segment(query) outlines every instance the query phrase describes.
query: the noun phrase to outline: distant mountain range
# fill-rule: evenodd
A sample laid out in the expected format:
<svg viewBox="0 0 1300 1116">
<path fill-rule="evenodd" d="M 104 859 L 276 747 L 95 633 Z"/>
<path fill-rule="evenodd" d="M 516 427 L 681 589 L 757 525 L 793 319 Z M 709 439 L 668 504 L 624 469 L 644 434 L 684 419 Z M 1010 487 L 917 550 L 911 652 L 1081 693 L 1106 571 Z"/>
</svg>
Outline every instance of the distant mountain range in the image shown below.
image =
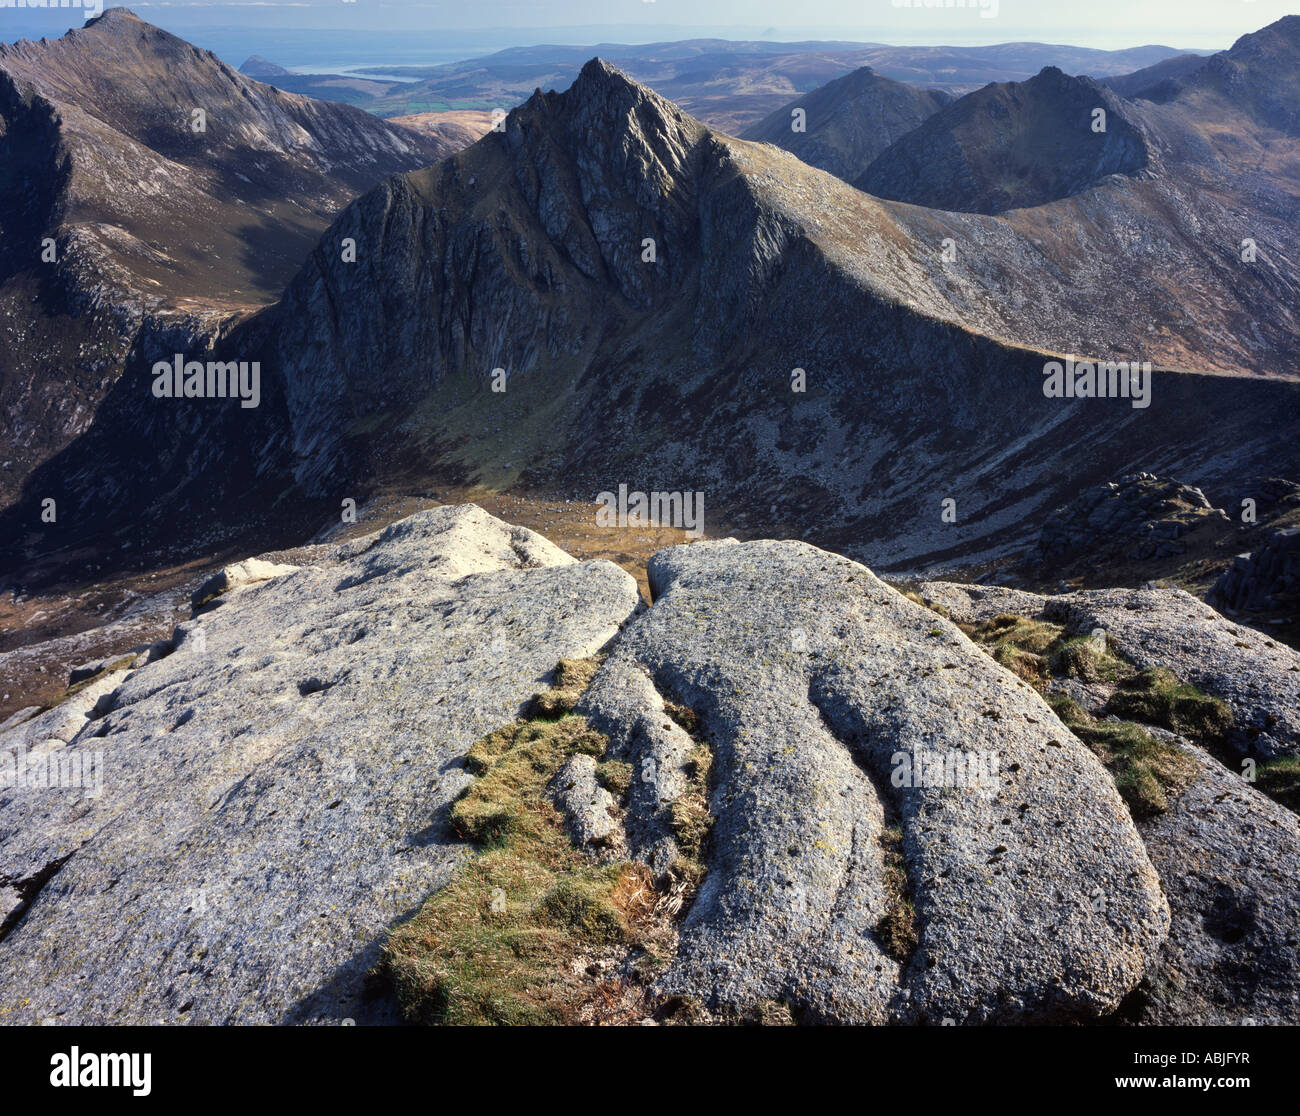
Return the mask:
<svg viewBox="0 0 1300 1116">
<path fill-rule="evenodd" d="M 1180 54 L 1170 47 L 1149 46 L 1113 51 L 1036 43 L 1016 43 L 985 47 L 901 47 L 878 43 L 820 42 L 738 42 L 704 39 L 643 45 L 543 46 L 511 49 L 457 63 L 433 67 L 364 66 L 346 80 L 332 75 L 254 73 L 262 80 L 298 92 L 355 103 L 386 116 L 464 108 L 510 110 L 537 90 L 564 89 L 575 80 L 583 64 L 596 54 L 716 129 L 735 135 L 756 124 L 790 100 L 867 66 L 883 77 L 949 92 L 966 92 L 991 81 L 1023 80 L 1048 65 L 1091 76 L 1123 75 Z M 394 77 L 409 79 L 399 82 L 379 80 Z M 362 86 L 361 78 L 376 82 Z"/>
<path fill-rule="evenodd" d="M 1296 368 L 1295 165 L 1284 158 L 1292 141 L 1254 93 L 1297 50 L 1297 19 L 1234 46 L 1210 71 L 1240 73 L 1231 84 L 1202 79 L 1165 105 L 1122 101 L 1093 82 L 1049 71 L 1007 92 L 995 87 L 945 106 L 879 156 L 877 164 L 943 126 L 957 134 L 991 105 L 1023 105 L 1000 142 L 1028 151 L 1018 120 L 1049 122 L 1044 204 L 988 217 L 875 199 L 773 147 L 722 136 L 601 60 L 589 63 L 567 93 L 536 94 L 483 142 L 432 167 L 390 179 L 343 211 L 275 307 L 174 348 L 203 359 L 259 361 L 264 375 L 258 410 L 152 397 L 154 346 L 130 359 L 87 435 L 34 475 L 13 521 L 30 520 L 36 495 L 56 492 L 70 526 L 40 533 L 38 548 L 102 530 L 103 508 L 128 509 L 141 538 L 175 538 L 177 524 L 227 508 L 255 509 L 289 489 L 328 505 L 383 475 L 443 475 L 500 488 L 705 490 L 717 506 L 744 508 L 889 566 L 1000 554 L 1024 543 L 1051 509 L 1088 485 L 1141 468 L 1223 490 L 1259 473 L 1299 471 L 1300 384 L 1266 379 Z M 1044 396 L 1043 367 L 1053 356 L 1152 362 L 1149 409 L 1120 400 L 1062 400 Z M 1092 177 L 1054 165 L 1063 128 L 1086 155 L 1092 143 L 1090 97 L 1110 112 L 1105 139 L 1138 153 Z M 973 210 L 1011 163 L 966 161 Z M 1242 144 L 1267 145 L 1277 162 L 1251 167 Z M 962 510 L 956 524 L 941 520 L 936 500 L 947 492 Z M 1239 253 L 1248 233 L 1260 247 L 1250 264 Z M 917 190 L 947 175 L 941 158 Z M 806 393 L 790 393 L 796 369 L 804 370 Z M 509 380 L 507 392 L 492 391 L 495 368 Z M 1234 144 L 1214 138 L 1230 119 Z"/>
</svg>

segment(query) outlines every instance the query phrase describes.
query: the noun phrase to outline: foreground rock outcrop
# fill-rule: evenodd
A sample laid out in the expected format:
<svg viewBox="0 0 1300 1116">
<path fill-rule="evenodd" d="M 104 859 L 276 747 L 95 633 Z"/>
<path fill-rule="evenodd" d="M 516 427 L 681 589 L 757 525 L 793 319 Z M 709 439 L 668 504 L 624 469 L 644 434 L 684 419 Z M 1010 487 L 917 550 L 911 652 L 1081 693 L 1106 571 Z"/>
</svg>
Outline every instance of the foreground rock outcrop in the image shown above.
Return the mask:
<svg viewBox="0 0 1300 1116">
<path fill-rule="evenodd" d="M 718 1005 L 782 999 L 807 1018 L 838 1022 L 1022 1022 L 1093 1017 L 1113 1009 L 1137 981 L 1164 938 L 1169 918 L 1158 880 L 1109 775 L 1031 689 L 988 659 L 953 626 L 902 597 L 858 564 L 799 543 L 702 543 L 661 552 L 649 566 L 657 603 L 619 643 L 579 708 L 614 741 L 614 752 L 643 773 L 628 824 L 632 847 L 653 862 L 664 862 L 665 816 L 681 789 L 689 739 L 662 713 L 665 698 L 695 710 L 714 758 L 713 812 L 716 816 L 709 876 L 683 928 L 680 952 L 662 986 Z M 915 908 L 915 953 L 891 957 L 881 926 L 898 903 Z M 886 828 L 900 826 L 905 881 L 888 884 Z"/>
<path fill-rule="evenodd" d="M 1159 961 L 1125 1005 L 1124 1018 L 1139 1024 L 1294 1024 L 1300 1017 L 1300 881 L 1300 821 L 1295 813 L 1275 803 L 1198 748 L 1187 747 L 1198 763 L 1198 776 L 1165 813 L 1139 824 L 1146 849 L 1164 884 L 1174 921 Z"/>
<path fill-rule="evenodd" d="M 957 621 L 979 621 L 1003 613 L 1046 618 L 1082 635 L 1102 631 L 1108 643 L 1139 668 L 1162 668 L 1229 704 L 1233 713 L 1233 730 L 1229 741 L 1241 754 L 1270 758 L 1300 752 L 1300 653 L 1254 629 L 1232 621 L 1184 591 L 1169 588 L 1092 590 L 1044 596 L 1013 589 L 926 582 L 919 587 L 925 598 L 940 605 Z"/>
<path fill-rule="evenodd" d="M 458 762 L 474 739 L 512 720 L 561 657 L 593 655 L 616 634 L 640 600 L 632 577 L 607 562 L 577 563 L 543 538 L 468 506 L 425 512 L 336 551 L 328 560 L 243 589 L 179 629 L 166 654 L 141 668 L 106 676 L 67 707 L 59 706 L 0 735 L 0 750 L 36 761 L 85 757 L 99 777 L 84 788 L 21 786 L 0 788 L 0 911 L 8 907 L 0 949 L 0 1021 L 269 1023 L 366 1018 L 366 980 L 386 929 L 445 880 L 463 851 L 444 831 L 444 811 L 468 780 Z"/>
<path fill-rule="evenodd" d="M 402 938 L 407 976 L 455 996 L 458 982 L 421 974 L 433 949 L 478 956 L 426 910 L 450 894 L 472 912 L 504 895 L 469 843 L 511 826 L 508 788 L 532 778 L 563 848 L 539 902 L 549 917 L 584 918 L 601 908 L 565 871 L 655 891 L 657 954 L 615 935 L 589 960 L 630 1019 L 792 1019 L 847 1024 L 1300 1022 L 1300 817 L 1241 777 L 1232 746 L 1261 771 L 1295 754 L 1300 656 L 1175 590 L 1111 590 L 1047 597 L 1007 588 L 928 583 L 910 600 L 857 563 L 801 542 L 702 541 L 661 551 L 648 565 L 654 604 L 645 610 L 631 575 L 604 561 L 577 563 L 545 539 L 467 505 L 426 511 L 343 546 L 320 544 L 236 564 L 199 589 L 195 617 L 149 648 L 83 666 L 62 702 L 0 725 L 0 1022 L 223 1023 L 398 1022 L 398 1004 L 379 975 L 387 944 Z M 1206 745 L 1195 733 L 1118 721 L 1107 704 L 1127 675 L 1039 676 L 985 638 L 991 628 L 1052 639 L 1059 661 L 1159 668 L 1204 687 L 1198 706 L 1231 711 L 1235 734 Z M 1169 777 L 1151 795 L 1134 797 L 1133 763 Z M 492 998 L 491 980 L 475 970 L 475 996 Z"/>
<path fill-rule="evenodd" d="M 932 582 L 919 586 L 925 599 L 957 620 L 974 625 L 1010 615 L 1055 621 L 1077 637 L 1103 632 L 1105 643 L 1138 667 L 1164 669 L 1228 703 L 1236 730 L 1210 750 L 1150 725 L 1147 730 L 1179 747 L 1195 763 L 1194 776 L 1172 798 L 1166 810 L 1138 820 L 1138 830 L 1168 898 L 1173 922 L 1159 958 L 1117 1014 L 1126 1021 L 1141 1024 L 1296 1023 L 1300 1011 L 1300 816 L 1262 793 L 1251 781 L 1256 767 L 1275 757 L 1291 763 L 1298 743 L 1295 714 L 1300 702 L 1300 654 L 1224 617 L 1182 591 L 1163 589 L 1078 592 L 1048 597 L 1013 589 Z"/>
</svg>

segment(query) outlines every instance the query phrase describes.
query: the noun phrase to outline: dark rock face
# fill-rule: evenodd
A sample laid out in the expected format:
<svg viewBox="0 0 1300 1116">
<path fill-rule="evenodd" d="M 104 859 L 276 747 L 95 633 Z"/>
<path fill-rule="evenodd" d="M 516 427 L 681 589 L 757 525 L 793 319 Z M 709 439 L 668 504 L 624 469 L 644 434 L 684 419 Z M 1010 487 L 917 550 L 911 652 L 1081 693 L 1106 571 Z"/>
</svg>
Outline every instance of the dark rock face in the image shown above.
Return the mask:
<svg viewBox="0 0 1300 1116">
<path fill-rule="evenodd" d="M 1207 521 L 1226 525 L 1229 518 L 1223 509 L 1213 508 L 1201 489 L 1140 472 L 1088 490 L 1069 504 L 1056 510 L 1043 525 L 1034 555 L 1036 562 L 1046 563 L 1086 551 L 1118 551 L 1138 560 L 1169 557 L 1184 553 L 1185 545 L 1180 539 Z"/>
<path fill-rule="evenodd" d="M 1136 175 L 1152 163 L 1151 143 L 1140 122 L 1113 93 L 1090 78 L 1071 77 L 1050 66 L 1028 82 L 993 85 L 968 95 L 932 117 L 876 158 L 854 182 L 859 188 L 874 195 L 944 210 L 991 213 L 1043 204 L 1075 195 L 1104 181 L 1109 175 Z M 1104 112 L 1104 132 L 1095 128 L 1096 110 Z"/>
<path fill-rule="evenodd" d="M 1253 552 L 1238 556 L 1214 586 L 1208 598 L 1210 604 L 1235 611 L 1270 612 L 1289 610 L 1294 614 L 1300 604 L 1300 528 L 1286 528 L 1271 532 Z"/>
<path fill-rule="evenodd" d="M 1300 386 L 1246 379 L 1232 381 L 1233 408 L 1222 414 L 1223 379 L 1155 371 L 1149 410 L 1118 400 L 1061 400 L 1043 396 L 1044 347 L 1060 352 L 1067 334 L 1101 351 L 1138 354 L 1150 335 L 1149 291 L 1136 267 L 1081 284 L 1076 265 L 1042 268 L 1053 246 L 1020 220 L 942 213 L 879 202 L 775 149 L 719 136 L 597 60 L 565 94 L 538 94 L 474 147 L 432 168 L 390 180 L 346 209 L 275 307 L 212 339 L 219 359 L 261 360 L 263 405 L 251 412 L 152 400 L 146 354 L 131 362 L 91 432 L 28 488 L 70 502 L 69 533 L 96 531 L 110 486 L 114 502 L 139 508 L 146 537 L 223 498 L 251 505 L 293 483 L 310 498 L 332 497 L 390 467 L 434 465 L 502 485 L 535 483 L 590 494 L 625 483 L 646 491 L 706 491 L 710 505 L 764 506 L 798 533 L 815 527 L 882 568 L 960 553 L 967 559 L 1027 540 L 1041 515 L 1083 487 L 1148 466 L 1197 484 L 1289 466 L 1300 449 L 1286 435 L 1300 413 Z M 1134 219 L 1156 236 L 1154 212 L 1170 213 L 1167 197 L 1118 200 L 1094 190 L 1075 217 L 1098 234 L 1089 258 L 1112 260 L 1132 246 Z M 1218 310 L 1188 318 L 1187 344 L 1223 346 L 1222 299 L 1252 298 L 1253 279 L 1202 271 Z M 1161 260 L 1196 271 L 1213 215 L 1201 211 L 1186 255 L 1161 239 Z M 40 517 L 30 502 L 9 517 L 25 529 Z M 940 500 L 960 498 L 957 523 L 940 519 Z M 945 236 L 964 246 L 955 264 L 940 258 Z M 508 376 L 508 392 L 489 389 L 495 368 Z M 356 262 L 344 259 L 344 240 L 356 242 Z"/>
<path fill-rule="evenodd" d="M 294 485 L 302 498 L 334 498 L 391 470 L 435 468 L 500 486 L 534 484 L 586 495 L 613 487 L 706 491 L 711 504 L 769 508 L 775 530 L 811 531 L 885 569 L 960 556 L 969 562 L 1006 553 L 1033 539 L 1044 514 L 1089 486 L 1144 468 L 1213 491 L 1228 479 L 1275 469 L 1300 474 L 1293 429 L 1300 411 L 1297 385 L 1160 372 L 1162 355 L 1171 366 L 1270 373 L 1287 366 L 1297 343 L 1290 312 L 1297 279 L 1268 252 L 1254 265 L 1224 268 L 1221 247 L 1240 236 L 1240 209 L 1223 201 L 1239 187 L 1255 209 L 1261 238 L 1283 255 L 1295 234 L 1289 203 L 1251 171 L 1228 175 L 1178 149 L 1155 178 L 1112 177 L 1105 187 L 1000 218 L 879 202 L 773 148 L 720 137 L 603 63 L 591 62 L 566 94 L 538 94 L 475 147 L 432 168 L 388 181 L 344 211 L 275 307 L 250 320 L 210 322 L 194 348 L 263 365 L 263 405 L 253 413 L 151 399 L 148 361 L 174 353 L 169 334 L 136 346 L 89 432 L 27 485 L 27 500 L 5 517 L 0 545 L 30 559 L 101 532 L 108 506 L 138 510 L 142 537 L 155 538 L 220 503 L 259 508 Z M 1043 398 L 1044 350 L 1154 359 L 1151 408 L 1136 411 L 1126 401 Z M 56 530 L 32 529 L 46 495 L 74 512 Z M 1151 286 L 1151 269 L 1180 276 L 1178 298 Z M 960 501 L 956 523 L 939 518 L 944 497 Z M 488 388 L 497 367 L 510 379 L 508 393 Z M 796 368 L 806 372 L 806 392 L 793 392 Z M 344 241 L 356 241 L 357 261 L 344 259 Z M 1187 138 L 1161 117 L 1165 138 Z"/>
<path fill-rule="evenodd" d="M 776 144 L 808 164 L 852 183 L 881 152 L 955 99 L 943 91 L 919 89 L 887 78 L 867 66 L 823 86 L 781 108 L 741 134 L 742 139 Z M 793 130 L 794 114 L 802 109 L 804 131 Z"/>
<path fill-rule="evenodd" d="M 223 323 L 276 296 L 339 208 L 387 175 L 425 166 L 459 146 L 388 124 L 359 110 L 288 95 L 241 76 L 213 56 L 137 19 L 123 8 L 115 10 L 55 41 L 0 44 L 0 411 L 0 503 L 10 503 L 31 471 L 89 428 L 101 403 L 133 357 L 152 343 L 180 335 L 179 351 L 204 347 Z M 196 110 L 204 114 L 202 131 L 196 131 Z"/>
</svg>

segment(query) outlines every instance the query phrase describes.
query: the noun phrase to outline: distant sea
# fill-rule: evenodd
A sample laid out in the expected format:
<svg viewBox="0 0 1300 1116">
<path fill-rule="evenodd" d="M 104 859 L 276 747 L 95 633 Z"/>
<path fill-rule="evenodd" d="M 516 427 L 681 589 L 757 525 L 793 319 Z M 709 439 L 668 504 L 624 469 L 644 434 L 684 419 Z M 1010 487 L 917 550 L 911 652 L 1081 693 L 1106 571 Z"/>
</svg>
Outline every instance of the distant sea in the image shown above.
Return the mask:
<svg viewBox="0 0 1300 1116">
<path fill-rule="evenodd" d="M 214 53 L 236 69 L 253 54 L 297 72 L 342 73 L 361 67 L 388 66 L 433 66 L 485 55 L 517 44 L 509 33 L 453 33 L 419 30 L 377 32 L 349 30 L 236 27 L 173 27 L 159 9 L 150 10 L 147 16 L 172 33 Z M 0 8 L 0 41 L 61 37 L 73 23 L 73 11 L 27 11 Z"/>
</svg>

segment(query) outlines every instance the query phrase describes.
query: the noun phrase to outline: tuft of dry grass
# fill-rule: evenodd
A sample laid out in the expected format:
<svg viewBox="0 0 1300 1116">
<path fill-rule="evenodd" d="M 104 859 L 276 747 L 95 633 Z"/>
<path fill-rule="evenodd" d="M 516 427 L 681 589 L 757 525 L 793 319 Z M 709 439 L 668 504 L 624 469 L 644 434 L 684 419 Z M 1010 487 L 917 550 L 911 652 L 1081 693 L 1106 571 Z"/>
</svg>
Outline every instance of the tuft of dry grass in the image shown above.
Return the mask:
<svg viewBox="0 0 1300 1116">
<path fill-rule="evenodd" d="M 572 712 L 601 665 L 599 659 L 578 660 L 566 659 L 559 662 L 555 670 L 555 682 L 551 689 L 534 695 L 529 710 L 529 716 L 536 718 L 556 718 Z"/>
<path fill-rule="evenodd" d="M 671 805 L 670 824 L 682 858 L 697 865 L 702 862 L 706 843 L 713 824 L 708 802 L 709 778 L 712 766 L 712 754 L 707 744 L 700 742 L 693 747 L 686 762 L 687 788 Z"/>
<path fill-rule="evenodd" d="M 905 860 L 902 848 L 902 831 L 899 825 L 889 825 L 881 833 L 878 839 L 884 854 L 883 883 L 888 901 L 888 909 L 876 927 L 876 933 L 885 952 L 901 965 L 905 965 L 915 952 L 918 942 L 917 917 L 911 895 Z"/>
<path fill-rule="evenodd" d="M 1158 740 L 1136 723 L 1122 720 L 1096 720 L 1064 693 L 1048 696 L 1049 703 L 1065 725 L 1094 752 L 1111 774 L 1118 790 L 1135 818 L 1147 818 L 1166 811 L 1170 804 L 1170 795 L 1182 790 L 1194 780 L 1197 770 L 1195 761 L 1174 745 Z"/>
<path fill-rule="evenodd" d="M 1044 690 L 1052 674 L 1048 658 L 1053 647 L 1061 641 L 1063 628 L 1057 625 L 1010 614 L 1001 614 L 976 624 L 959 625 L 965 634 L 982 647 L 998 663 L 1039 690 Z"/>
<path fill-rule="evenodd" d="M 425 1024 L 559 1024 L 637 1022 L 656 1010 L 647 985 L 673 954 L 676 922 L 693 896 L 696 881 L 679 878 L 656 883 L 646 865 L 635 862 L 600 863 L 574 846 L 547 791 L 550 781 L 570 757 L 581 752 L 601 759 L 608 741 L 582 718 L 566 711 L 552 720 L 532 720 L 504 727 L 477 742 L 467 754 L 467 768 L 478 777 L 451 808 L 451 829 L 480 848 L 414 916 L 390 933 L 382 964 L 407 1018 Z M 557 669 L 557 688 L 579 697 L 596 664 L 568 663 Z M 612 761 L 599 765 L 608 774 L 630 766 Z M 534 708 L 559 709 L 560 701 L 534 702 Z"/>
<path fill-rule="evenodd" d="M 1204 744 L 1221 743 L 1232 726 L 1234 718 L 1230 707 L 1222 700 L 1205 694 L 1194 687 L 1177 679 L 1170 671 L 1160 668 L 1149 668 L 1121 681 L 1119 687 L 1107 702 L 1107 710 L 1119 716 L 1160 725 Z"/>
</svg>

